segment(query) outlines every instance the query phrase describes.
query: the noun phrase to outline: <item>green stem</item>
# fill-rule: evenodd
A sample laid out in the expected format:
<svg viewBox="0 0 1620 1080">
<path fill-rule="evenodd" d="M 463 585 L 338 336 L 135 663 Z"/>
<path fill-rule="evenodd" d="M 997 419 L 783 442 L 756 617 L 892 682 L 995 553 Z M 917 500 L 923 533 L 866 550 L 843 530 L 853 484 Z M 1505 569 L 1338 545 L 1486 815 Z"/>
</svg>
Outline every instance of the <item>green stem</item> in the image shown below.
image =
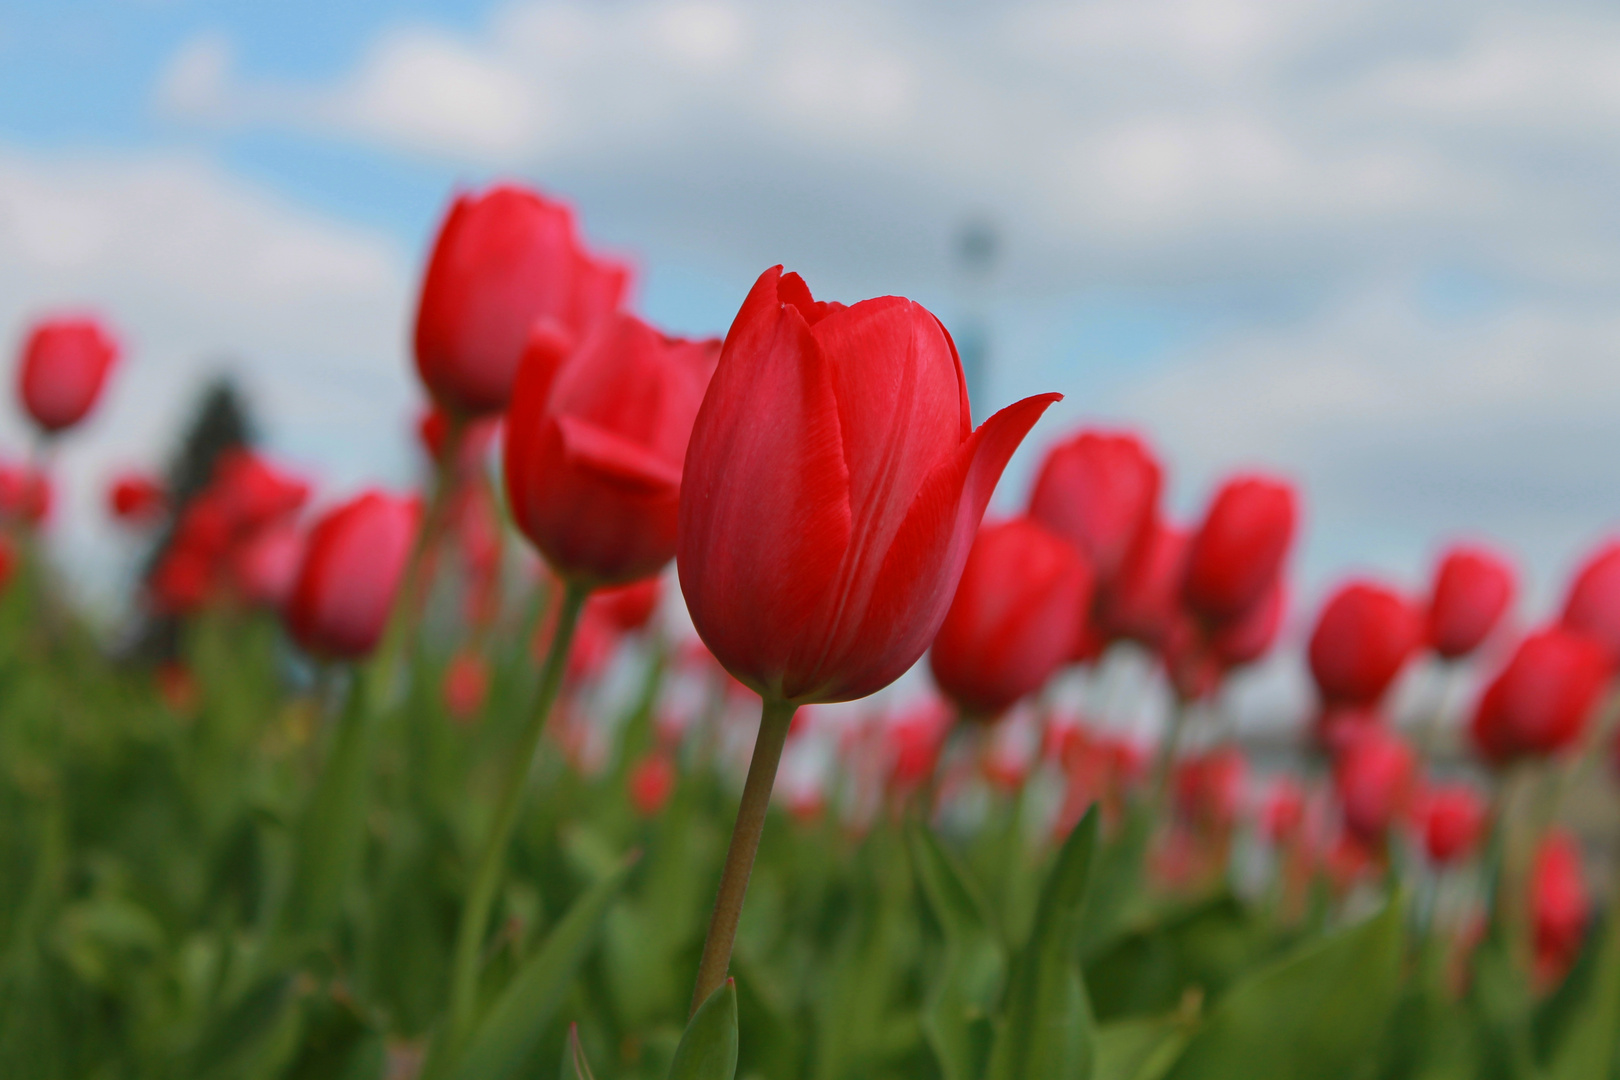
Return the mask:
<svg viewBox="0 0 1620 1080">
<path fill-rule="evenodd" d="M 692 1014 L 725 982 L 750 875 L 765 823 L 775 776 L 797 705 L 768 699 L 763 702 L 762 717 L 699 967 L 691 1009 Z"/>
<path fill-rule="evenodd" d="M 451 1051 L 460 1045 L 470 1032 L 475 1013 L 480 956 L 490 910 L 500 879 L 523 792 L 548 716 L 560 688 L 570 646 L 589 588 L 571 580 L 566 586 L 555 632 L 549 647 L 533 709 L 517 746 L 512 750 L 497 796 L 495 814 L 484 842 L 461 915 L 453 959 L 448 1031 Z"/>
</svg>

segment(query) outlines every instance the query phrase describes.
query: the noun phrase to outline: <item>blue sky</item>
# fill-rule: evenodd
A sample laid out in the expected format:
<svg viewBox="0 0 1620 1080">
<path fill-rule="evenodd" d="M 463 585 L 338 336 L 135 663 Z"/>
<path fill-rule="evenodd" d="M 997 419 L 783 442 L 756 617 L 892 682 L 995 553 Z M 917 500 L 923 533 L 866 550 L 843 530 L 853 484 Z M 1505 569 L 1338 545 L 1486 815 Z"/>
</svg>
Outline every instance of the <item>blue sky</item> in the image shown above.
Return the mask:
<svg viewBox="0 0 1620 1080">
<path fill-rule="evenodd" d="M 1418 587 L 1441 539 L 1488 535 L 1525 560 L 1544 602 L 1571 560 L 1620 519 L 1614 414 L 1620 406 L 1620 223 L 1612 199 L 1620 172 L 1620 16 L 1584 3 L 1269 4 L 1259 0 L 1090 0 L 1084 3 L 782 5 L 723 0 L 204 4 L 174 0 L 14 3 L 0 13 L 0 318 L 14 337 L 33 311 L 95 304 L 127 330 L 131 358 L 102 416 L 63 456 L 70 549 L 98 565 L 109 541 L 94 509 L 101 477 L 116 464 L 157 460 L 196 377 L 227 365 L 254 389 L 274 449 L 329 476 L 333 494 L 369 479 L 403 482 L 413 465 L 403 430 L 416 401 L 403 348 L 418 260 L 453 187 L 520 176 L 573 199 L 595 241 L 638 259 L 643 310 L 674 330 L 719 333 L 758 270 L 782 260 L 834 298 L 905 292 L 956 321 L 966 308 L 949 252 L 956 228 L 973 216 L 996 222 L 1005 254 L 980 299 L 996 342 L 989 404 L 1052 388 L 1069 396 L 1036 433 L 1046 440 L 1087 419 L 1138 426 L 1165 450 L 1178 512 L 1191 513 L 1223 471 L 1259 466 L 1298 478 L 1308 493 L 1303 596 L 1346 569 L 1373 569 Z M 1001 505 L 1016 506 L 1038 446 L 1015 463 Z M 6 417 L 0 448 L 21 449 L 21 423 Z"/>
</svg>

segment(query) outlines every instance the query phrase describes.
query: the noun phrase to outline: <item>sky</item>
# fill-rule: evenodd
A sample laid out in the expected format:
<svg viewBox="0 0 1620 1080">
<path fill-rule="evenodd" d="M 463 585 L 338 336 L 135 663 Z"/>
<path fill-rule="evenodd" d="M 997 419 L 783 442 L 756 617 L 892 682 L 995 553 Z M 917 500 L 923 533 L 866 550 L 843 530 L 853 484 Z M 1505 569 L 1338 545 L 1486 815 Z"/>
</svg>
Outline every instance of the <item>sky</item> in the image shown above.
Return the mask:
<svg viewBox="0 0 1620 1080">
<path fill-rule="evenodd" d="M 191 0 L 12 0 L 0 13 L 0 332 L 16 342 L 37 313 L 93 308 L 117 325 L 128 353 L 99 415 L 60 449 L 62 560 L 85 581 L 107 583 L 129 559 L 101 519 L 101 487 L 115 467 L 160 465 L 205 375 L 228 369 L 248 388 L 270 450 L 320 475 L 326 498 L 414 475 L 409 427 L 420 400 L 406 346 L 423 252 L 452 193 L 506 177 L 572 201 L 592 242 L 636 261 L 639 310 L 675 332 L 721 334 L 757 273 L 780 261 L 830 299 L 909 294 L 959 328 L 980 318 L 992 344 L 978 414 L 1030 393 L 1065 392 L 1003 481 L 996 512 L 1019 508 L 1042 446 L 1086 422 L 1141 430 L 1166 457 L 1173 513 L 1193 516 L 1218 478 L 1240 468 L 1280 473 L 1302 485 L 1307 515 L 1297 567 L 1301 611 L 1343 574 L 1372 572 L 1420 590 L 1442 542 L 1487 537 L 1523 562 L 1534 613 L 1555 602 L 1570 564 L 1620 522 L 1620 200 L 1620 11 L 1591 2 L 1212 0 L 788 3 L 711 0 L 198 3 Z M 970 222 L 994 230 L 997 258 L 982 279 L 963 274 L 955 242 Z M 11 405 L 0 418 L 0 454 L 25 454 L 28 430 Z"/>
</svg>

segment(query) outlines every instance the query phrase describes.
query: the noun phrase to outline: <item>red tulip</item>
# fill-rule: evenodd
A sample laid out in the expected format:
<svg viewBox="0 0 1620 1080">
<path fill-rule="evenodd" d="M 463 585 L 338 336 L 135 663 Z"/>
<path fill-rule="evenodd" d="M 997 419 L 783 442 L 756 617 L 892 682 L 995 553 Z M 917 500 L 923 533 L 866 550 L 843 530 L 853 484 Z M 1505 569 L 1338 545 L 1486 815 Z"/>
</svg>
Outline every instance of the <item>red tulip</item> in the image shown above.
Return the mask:
<svg viewBox="0 0 1620 1080">
<path fill-rule="evenodd" d="M 1183 820 L 1216 829 L 1226 829 L 1234 823 L 1241 800 L 1246 772 L 1246 763 L 1241 751 L 1229 746 L 1208 751 L 1201 755 L 1183 759 L 1176 766 L 1173 777 L 1173 789 L 1175 808 Z"/>
<path fill-rule="evenodd" d="M 667 803 L 674 790 L 676 779 L 675 765 L 666 752 L 655 751 L 633 764 L 628 776 L 628 788 L 632 806 L 641 817 L 650 818 L 659 814 Z"/>
<path fill-rule="evenodd" d="M 1496 627 L 1512 602 L 1516 588 L 1515 574 L 1510 563 L 1484 548 L 1472 546 L 1457 546 L 1447 552 L 1438 566 L 1428 610 L 1427 640 L 1430 646 L 1441 658 L 1456 659 L 1472 653 Z"/>
<path fill-rule="evenodd" d="M 1111 636 L 1133 640 L 1150 648 L 1159 649 L 1163 647 L 1181 613 L 1179 593 L 1189 538 L 1185 532 L 1163 522 L 1154 522 L 1146 540 L 1127 561 L 1115 586 L 1103 599 L 1101 618 L 1104 631 Z"/>
<path fill-rule="evenodd" d="M 153 605 L 161 613 L 172 616 L 183 616 L 195 612 L 207 602 L 213 589 L 213 568 L 211 560 L 201 552 L 180 544 L 172 544 L 156 565 L 148 582 L 148 587 Z"/>
<path fill-rule="evenodd" d="M 1286 608 L 1286 591 L 1279 579 L 1252 609 L 1236 620 L 1213 627 L 1209 635 L 1209 649 L 1216 662 L 1227 670 L 1252 664 L 1262 658 L 1271 648 L 1280 630 Z"/>
<path fill-rule="evenodd" d="M 620 633 L 632 633 L 645 628 L 656 611 L 662 594 L 662 577 L 650 577 L 628 585 L 593 592 L 588 605 L 597 609 L 601 616 Z"/>
<path fill-rule="evenodd" d="M 683 462 L 692 425 L 716 361 L 718 343 L 666 338 L 632 315 L 616 315 L 602 322 L 578 348 L 564 355 L 543 332 L 532 339 L 517 380 L 506 424 L 505 478 L 514 520 L 559 574 L 599 585 L 624 583 L 657 574 L 674 554 Z"/>
<path fill-rule="evenodd" d="M 290 520 L 265 525 L 239 543 L 231 553 L 231 572 L 238 594 L 247 602 L 279 610 L 290 595 L 303 558 L 305 539 L 301 530 Z"/>
<path fill-rule="evenodd" d="M 892 682 L 923 653 L 945 617 L 987 501 L 1009 457 L 1055 395 L 1034 396 L 1003 410 L 973 431 L 962 369 L 951 339 L 935 317 L 912 301 L 890 296 L 846 306 L 814 301 L 803 280 L 776 267 L 760 276 L 728 333 L 714 378 L 693 429 L 681 498 L 678 571 L 695 627 L 718 659 L 735 677 L 771 699 L 799 703 L 858 699 Z"/>
<path fill-rule="evenodd" d="M 0 591 L 4 590 L 9 584 L 16 570 L 18 559 L 16 547 L 10 537 L 0 532 Z"/>
<path fill-rule="evenodd" d="M 1292 488 L 1284 483 L 1257 475 L 1230 479 L 1217 493 L 1189 544 L 1181 597 L 1190 612 L 1208 624 L 1235 620 L 1253 608 L 1278 579 L 1293 538 L 1297 518 L 1296 498 Z"/>
<path fill-rule="evenodd" d="M 1591 901 L 1584 877 L 1580 848 L 1573 835 L 1559 828 L 1551 832 L 1542 840 L 1535 857 L 1530 885 L 1534 948 L 1537 972 L 1545 983 L 1562 977 L 1578 955 L 1584 939 L 1591 912 Z"/>
<path fill-rule="evenodd" d="M 1576 743 L 1609 678 L 1612 668 L 1602 648 L 1590 639 L 1556 626 L 1528 636 L 1482 695 L 1472 722 L 1472 736 L 1485 758 L 1500 765 L 1520 757 L 1551 755 Z"/>
<path fill-rule="evenodd" d="M 48 517 L 54 499 L 49 477 L 31 466 L 0 463 L 0 518 L 37 527 Z"/>
<path fill-rule="evenodd" d="M 1285 776 L 1278 779 L 1272 786 L 1262 813 L 1262 830 L 1267 840 L 1274 845 L 1284 845 L 1293 841 L 1298 835 L 1304 823 L 1305 809 L 1305 792 L 1299 781 L 1291 777 Z"/>
<path fill-rule="evenodd" d="M 1469 856 L 1478 844 L 1485 824 L 1485 805 L 1478 793 L 1467 784 L 1448 784 L 1432 787 L 1423 800 L 1422 823 L 1424 844 L 1430 861 L 1438 866 L 1450 866 Z"/>
<path fill-rule="evenodd" d="M 215 463 L 209 490 L 235 528 L 254 529 L 296 513 L 308 499 L 311 489 L 304 481 L 278 468 L 262 457 L 243 447 L 234 447 L 221 453 Z"/>
<path fill-rule="evenodd" d="M 444 671 L 441 691 L 446 711 L 452 719 L 462 723 L 468 723 L 475 719 L 482 709 L 488 692 L 489 674 L 487 663 L 476 652 L 459 651 L 451 660 Z"/>
<path fill-rule="evenodd" d="M 1078 547 L 1094 570 L 1100 591 L 1109 591 L 1122 572 L 1128 558 L 1148 540 L 1154 525 L 1161 482 L 1161 468 L 1146 445 L 1133 434 L 1085 431 L 1053 447 L 1046 456 L 1030 498 L 1029 515 Z"/>
<path fill-rule="evenodd" d="M 1604 647 L 1612 663 L 1620 664 L 1620 539 L 1603 544 L 1579 570 L 1571 584 L 1561 621 L 1565 628 L 1587 635 Z"/>
<path fill-rule="evenodd" d="M 500 429 L 501 417 L 497 414 L 467 421 L 459 437 L 456 467 L 463 475 L 475 473 L 484 466 Z M 437 461 L 445 452 L 450 429 L 450 421 L 443 409 L 435 405 L 427 408 L 418 419 L 417 432 L 423 448 L 430 459 Z"/>
<path fill-rule="evenodd" d="M 628 269 L 588 253 L 577 237 L 571 210 L 532 192 L 513 186 L 496 186 L 480 196 L 459 195 L 445 219 L 424 276 L 415 334 L 417 369 L 430 392 L 445 408 L 468 417 L 497 412 L 506 406 L 532 326 L 543 318 L 571 344 L 580 341 L 599 321 L 616 310 L 629 282 Z"/>
<path fill-rule="evenodd" d="M 1071 654 L 1092 590 L 1093 574 L 1077 548 L 1029 517 L 1022 517 L 981 528 L 970 550 L 954 598 L 932 646 L 929 659 L 935 682 L 966 714 L 991 720 L 1017 701 L 1040 688 Z"/>
<path fill-rule="evenodd" d="M 127 472 L 117 476 L 108 489 L 108 507 L 113 516 L 120 521 L 134 525 L 147 524 L 160 517 L 166 508 L 167 496 L 164 488 L 156 479 L 141 473 Z"/>
<path fill-rule="evenodd" d="M 372 490 L 326 513 L 309 532 L 305 553 L 284 614 L 292 636 L 312 654 L 337 659 L 356 659 L 369 653 L 381 638 L 413 546 L 422 510 L 417 501 Z"/>
<path fill-rule="evenodd" d="M 1410 746 L 1386 728 L 1373 726 L 1349 744 L 1336 763 L 1334 778 L 1346 829 L 1364 843 L 1373 846 L 1381 842 L 1390 827 L 1408 809 L 1416 780 L 1417 759 Z"/>
<path fill-rule="evenodd" d="M 1386 724 L 1383 712 L 1376 706 L 1327 703 L 1322 706 L 1315 719 L 1312 734 L 1317 744 L 1334 760 L 1338 760 L 1351 745 L 1369 731 L 1384 728 Z"/>
<path fill-rule="evenodd" d="M 35 423 L 46 432 L 55 433 L 79 423 L 95 405 L 109 372 L 118 357 L 118 345 L 101 324 L 91 318 L 60 318 L 40 322 L 33 327 L 25 344 L 19 374 L 19 393 L 23 404 Z"/>
<path fill-rule="evenodd" d="M 1422 632 L 1419 614 L 1406 599 L 1380 584 L 1355 580 L 1336 591 L 1323 608 L 1309 644 L 1309 658 L 1312 675 L 1325 702 L 1356 705 L 1376 705 L 1419 644 Z"/>
<path fill-rule="evenodd" d="M 951 726 L 951 712 L 937 699 L 929 699 L 890 721 L 883 729 L 889 752 L 889 788 L 895 795 L 904 795 L 929 779 L 933 774 Z"/>
</svg>

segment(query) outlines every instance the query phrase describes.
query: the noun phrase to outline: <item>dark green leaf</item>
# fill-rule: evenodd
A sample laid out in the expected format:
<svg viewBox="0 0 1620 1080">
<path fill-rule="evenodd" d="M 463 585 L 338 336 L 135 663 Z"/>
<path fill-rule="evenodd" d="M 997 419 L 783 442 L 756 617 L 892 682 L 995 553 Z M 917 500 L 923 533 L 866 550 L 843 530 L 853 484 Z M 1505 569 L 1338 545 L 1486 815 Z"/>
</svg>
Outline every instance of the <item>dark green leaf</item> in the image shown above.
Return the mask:
<svg viewBox="0 0 1620 1080">
<path fill-rule="evenodd" d="M 1583 1080 L 1606 1077 L 1614 1066 L 1616 1055 L 1617 1033 L 1620 1029 L 1620 927 L 1612 918 L 1606 921 L 1596 953 L 1597 965 L 1581 1007 L 1575 1012 L 1562 1039 L 1556 1047 L 1545 1074 L 1546 1080 Z"/>
<path fill-rule="evenodd" d="M 728 978 L 726 984 L 712 993 L 690 1020 L 678 1046 L 669 1074 L 669 1080 L 733 1080 L 736 1070 L 738 1051 L 737 997 L 734 981 Z"/>
<path fill-rule="evenodd" d="M 1159 1080 L 1174 1062 L 1188 1039 L 1193 1024 L 1189 1018 L 1179 1015 L 1135 1018 L 1098 1026 L 1096 1033 L 1096 1060 L 1094 1080 Z"/>
</svg>

